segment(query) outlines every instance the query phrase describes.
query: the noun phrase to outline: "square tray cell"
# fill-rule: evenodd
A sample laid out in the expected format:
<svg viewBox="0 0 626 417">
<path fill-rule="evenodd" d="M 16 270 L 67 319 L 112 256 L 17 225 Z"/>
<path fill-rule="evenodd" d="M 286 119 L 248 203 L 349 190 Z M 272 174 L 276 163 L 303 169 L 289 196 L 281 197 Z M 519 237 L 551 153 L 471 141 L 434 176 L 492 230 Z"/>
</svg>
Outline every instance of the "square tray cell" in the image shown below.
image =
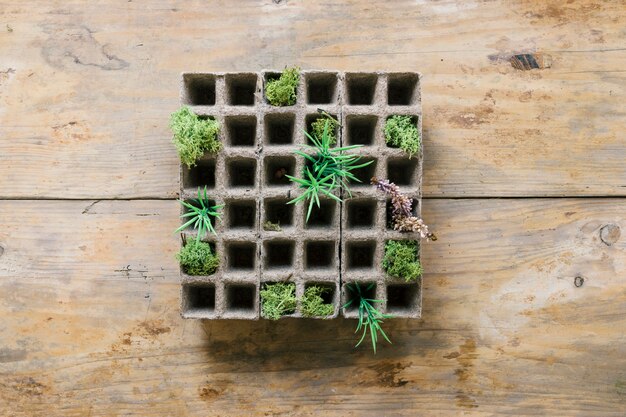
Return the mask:
<svg viewBox="0 0 626 417">
<path fill-rule="evenodd" d="M 227 242 L 226 245 L 227 259 L 228 257 L 227 266 L 228 270 L 232 271 L 245 270 L 254 270 L 256 265 L 256 259 L 257 255 L 256 250 L 256 246 L 254 243 L 241 241 L 243 242 Z"/>
<path fill-rule="evenodd" d="M 359 290 L 362 297 L 369 299 L 376 299 L 377 286 L 375 282 L 371 281 L 367 281 L 363 282 L 349 282 L 343 284 L 343 295 L 342 306 L 350 302 L 350 305 L 345 308 L 345 310 L 350 316 L 354 316 L 357 312 L 359 308 Z M 375 303 L 374 306 L 378 308 L 380 303 Z"/>
<path fill-rule="evenodd" d="M 183 74 L 184 96 L 183 103 L 191 105 L 215 105 L 216 101 L 216 77 L 212 74 Z"/>
<path fill-rule="evenodd" d="M 264 121 L 265 125 L 266 139 L 266 144 L 273 145 L 288 145 L 294 143 L 295 114 L 291 113 L 274 113 L 266 115 Z"/>
<path fill-rule="evenodd" d="M 419 305 L 419 284 L 415 283 L 411 284 L 391 284 L 386 286 L 387 294 L 387 313 L 403 315 L 414 313 L 418 313 Z"/>
<path fill-rule="evenodd" d="M 183 297 L 187 300 L 187 310 L 203 310 L 210 314 L 215 311 L 216 292 L 214 284 L 183 284 Z"/>
<path fill-rule="evenodd" d="M 413 73 L 407 73 L 401 74 L 389 74 L 388 79 L 388 105 L 412 105 L 417 103 L 419 99 L 419 94 L 417 91 L 418 81 L 419 79 L 417 74 Z"/>
<path fill-rule="evenodd" d="M 418 164 L 415 159 L 401 158 L 390 158 L 387 162 L 387 177 L 391 183 L 392 182 L 401 187 L 404 186 L 416 187 L 418 179 L 417 176 L 418 171 L 417 170 Z"/>
<path fill-rule="evenodd" d="M 376 246 L 376 241 L 355 241 L 346 243 L 346 259 L 343 260 L 348 264 L 346 266 L 348 270 L 361 269 L 370 269 L 374 268 L 374 261 Z"/>
<path fill-rule="evenodd" d="M 248 187 L 250 188 L 255 186 L 256 168 L 256 159 L 250 158 L 233 158 L 226 161 L 228 180 L 228 185 L 231 187 Z"/>
<path fill-rule="evenodd" d="M 346 117 L 347 131 L 347 145 L 362 145 L 369 146 L 373 145 L 375 141 L 376 129 L 378 117 L 373 115 L 350 115 Z"/>
<path fill-rule="evenodd" d="M 236 74 L 226 74 L 225 78 L 227 94 L 227 104 L 237 106 L 250 106 L 254 105 L 257 80 L 257 75 L 253 73 L 238 73 Z"/>
<path fill-rule="evenodd" d="M 225 288 L 226 298 L 226 312 L 240 312 L 247 313 L 252 312 L 255 310 L 257 294 L 256 293 L 256 286 L 253 284 L 237 284 L 233 283 L 231 284 L 227 284 Z"/>
<path fill-rule="evenodd" d="M 312 136 L 312 124 L 319 119 L 326 117 L 324 114 L 317 112 L 319 113 L 313 113 L 306 115 L 305 119 L 306 131 L 308 134 Z M 314 145 L 307 136 L 306 141 L 307 145 Z M 338 144 L 339 133 L 339 129 L 342 127 L 337 127 L 336 133 L 337 139 Z M 336 120 L 338 119 L 336 114 L 329 113 L 330 116 Z"/>
<path fill-rule="evenodd" d="M 289 199 L 268 199 L 264 201 L 264 222 L 268 221 L 272 223 L 277 224 L 281 227 L 288 227 L 294 225 L 294 205 L 288 203 Z"/>
<path fill-rule="evenodd" d="M 377 74 L 367 73 L 350 73 L 346 75 L 347 97 L 348 104 L 353 105 L 369 105 L 373 104 L 378 78 Z"/>
<path fill-rule="evenodd" d="M 269 240 L 264 242 L 264 267 L 267 269 L 284 268 L 288 268 L 292 266 L 294 262 L 295 242 L 288 240 Z"/>
<path fill-rule="evenodd" d="M 239 115 L 237 116 L 229 116 L 225 118 L 227 142 L 230 146 L 240 146 L 251 147 L 255 145 L 256 139 L 256 128 L 257 126 L 256 117 L 251 115 Z"/>
<path fill-rule="evenodd" d="M 291 182 L 287 176 L 288 175 L 294 176 L 295 172 L 296 160 L 294 156 L 267 156 L 264 160 L 264 178 L 266 186 L 290 186 Z"/>
<path fill-rule="evenodd" d="M 332 241 L 310 241 L 305 243 L 304 253 L 305 251 L 305 269 L 319 269 L 332 268 L 334 267 L 337 254 L 336 251 L 336 244 Z"/>
<path fill-rule="evenodd" d="M 310 73 L 306 75 L 307 104 L 329 104 L 337 102 L 337 73 Z"/>
<path fill-rule="evenodd" d="M 316 229 L 320 228 L 327 229 L 336 225 L 336 218 L 337 202 L 333 200 L 320 198 L 320 205 L 319 209 L 314 203 L 308 222 L 306 222 L 306 217 L 308 209 L 308 200 L 305 204 L 303 212 L 305 225 L 305 228 L 310 229 Z"/>
<path fill-rule="evenodd" d="M 278 80 L 282 74 L 282 72 L 267 72 L 264 74 L 263 95 L 263 99 L 265 103 L 269 104 L 274 107 L 289 107 L 294 105 L 284 106 L 275 106 L 270 104 L 265 95 L 265 90 L 268 82 L 274 80 Z M 299 92 L 299 87 L 297 87 L 296 90 L 296 100 L 294 104 L 298 104 L 298 101 L 301 100 Z"/>
<path fill-rule="evenodd" d="M 366 166 L 353 170 L 352 173 L 360 182 L 350 181 L 351 187 L 371 187 L 371 178 L 376 176 L 377 163 L 378 163 L 377 159 L 372 157 L 363 157 L 356 163 L 359 165 L 372 161 L 372 163 Z"/>
<path fill-rule="evenodd" d="M 216 162 L 214 158 L 209 160 L 199 160 L 196 165 L 189 168 L 185 165 L 183 165 L 183 188 L 194 188 L 207 186 L 208 190 L 215 187 L 215 182 Z"/>
<path fill-rule="evenodd" d="M 373 228 L 376 222 L 377 201 L 373 199 L 354 199 L 346 201 L 347 225 L 348 229 Z"/>
<path fill-rule="evenodd" d="M 314 286 L 319 287 L 325 289 L 320 296 L 322 299 L 324 304 L 333 304 L 336 309 L 337 303 L 337 284 L 332 282 L 313 281 L 305 283 L 305 293 L 308 288 Z M 335 312 L 330 315 L 324 317 L 329 317 L 335 314 Z"/>
<path fill-rule="evenodd" d="M 386 228 L 389 230 L 393 230 L 393 209 L 392 204 L 390 199 L 388 199 L 386 203 Z M 412 203 L 412 210 L 411 208 L 412 215 L 417 215 L 418 211 L 418 203 L 417 199 L 413 198 L 411 199 Z"/>
<path fill-rule="evenodd" d="M 255 229 L 257 215 L 256 206 L 256 200 L 226 200 L 225 204 L 227 211 L 226 224 L 229 229 Z"/>
</svg>

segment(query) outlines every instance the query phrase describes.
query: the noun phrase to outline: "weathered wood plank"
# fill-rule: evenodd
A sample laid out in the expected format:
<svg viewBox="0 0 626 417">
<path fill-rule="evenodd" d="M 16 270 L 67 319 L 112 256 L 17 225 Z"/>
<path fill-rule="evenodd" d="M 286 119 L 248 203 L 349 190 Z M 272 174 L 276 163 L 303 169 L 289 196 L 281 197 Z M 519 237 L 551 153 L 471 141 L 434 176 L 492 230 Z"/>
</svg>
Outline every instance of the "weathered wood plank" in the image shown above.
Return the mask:
<svg viewBox="0 0 626 417">
<path fill-rule="evenodd" d="M 173 255 L 179 245 L 173 232 L 179 211 L 174 201 L 0 201 L 0 317 L 0 409 L 12 416 L 216 415 L 223 416 L 291 415 L 306 416 L 512 415 L 622 416 L 626 408 L 626 241 L 621 229 L 626 227 L 626 199 L 430 200 L 424 201 L 424 212 L 440 239 L 424 246 L 425 282 L 423 320 L 388 321 L 387 328 L 394 345 L 382 346 L 376 357 L 365 347 L 353 351 L 353 321 L 209 322 L 183 321 L 178 314 L 178 274 Z M 576 276 L 585 280 L 579 288 L 575 285 Z"/>
<path fill-rule="evenodd" d="M 336 68 L 344 70 L 407 69 L 423 71 L 425 166 L 425 196 L 499 196 L 626 195 L 626 178 L 623 98 L 626 93 L 626 53 L 623 29 L 626 11 L 622 1 L 478 1 L 397 1 L 372 5 L 368 0 L 331 3 L 262 0 L 242 2 L 186 2 L 183 8 L 168 1 L 91 3 L 81 1 L 39 2 L 35 8 L 15 0 L 2 2 L 0 40 L 0 198 L 167 198 L 177 195 L 177 159 L 169 140 L 167 115 L 178 106 L 178 74 L 184 70 L 242 70 L 298 64 L 305 68 Z M 551 56 L 551 68 L 522 72 L 506 61 L 511 54 L 538 51 Z"/>
</svg>

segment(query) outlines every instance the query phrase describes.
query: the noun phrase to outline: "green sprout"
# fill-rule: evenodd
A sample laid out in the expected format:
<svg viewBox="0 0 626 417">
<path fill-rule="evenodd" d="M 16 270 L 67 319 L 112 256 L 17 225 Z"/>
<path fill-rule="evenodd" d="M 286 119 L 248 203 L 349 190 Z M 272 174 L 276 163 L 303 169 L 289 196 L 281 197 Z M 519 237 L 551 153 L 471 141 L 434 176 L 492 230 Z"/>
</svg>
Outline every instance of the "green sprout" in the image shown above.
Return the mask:
<svg viewBox="0 0 626 417">
<path fill-rule="evenodd" d="M 355 333 L 362 331 L 362 335 L 355 348 L 361 344 L 369 331 L 371 338 L 373 350 L 375 354 L 378 340 L 378 333 L 380 333 L 387 342 L 391 344 L 391 342 L 381 327 L 384 319 L 392 318 L 392 315 L 384 314 L 374 307 L 374 303 L 380 303 L 383 301 L 367 298 L 365 292 L 369 291 L 374 287 L 374 283 L 370 284 L 363 292 L 359 284 L 356 282 L 347 286 L 347 287 L 352 294 L 356 293 L 356 297 L 351 298 L 342 308 L 348 308 L 357 298 L 359 303 L 358 310 L 358 321 Z"/>
<path fill-rule="evenodd" d="M 209 206 L 209 201 L 207 195 L 207 189 L 205 185 L 203 196 L 199 187 L 198 190 L 198 198 L 192 203 L 188 203 L 183 200 L 179 200 L 180 204 L 190 210 L 190 211 L 180 216 L 183 219 L 189 218 L 189 220 L 177 229 L 175 233 L 183 230 L 187 227 L 193 224 L 193 228 L 197 229 L 197 241 L 200 241 L 207 231 L 216 235 L 216 233 L 212 223 L 212 217 L 221 220 L 218 210 L 225 205 L 221 205 Z"/>
<path fill-rule="evenodd" d="M 331 148 L 332 137 L 329 132 L 330 128 L 328 120 L 326 123 L 321 138 L 313 137 L 305 131 L 305 134 L 315 146 L 306 146 L 306 150 L 315 154 L 311 155 L 303 151 L 294 151 L 297 155 L 302 156 L 307 162 L 303 171 L 303 178 L 296 178 L 289 175 L 285 175 L 305 191 L 300 195 L 287 203 L 294 204 L 307 199 L 309 203 L 306 220 L 308 221 L 314 205 L 320 206 L 319 196 L 324 195 L 339 202 L 343 201 L 332 192 L 343 188 L 352 197 L 346 180 L 361 182 L 351 171 L 367 166 L 374 161 L 369 161 L 362 164 L 356 164 L 362 157 L 344 153 L 362 147 L 362 145 L 355 145 L 337 148 Z"/>
<path fill-rule="evenodd" d="M 278 320 L 282 315 L 291 314 L 295 311 L 297 303 L 296 294 L 295 296 L 296 288 L 295 283 L 279 282 L 265 284 L 263 289 L 260 292 L 262 310 L 261 315 L 265 318 L 273 320 Z"/>
<path fill-rule="evenodd" d="M 405 115 L 393 115 L 386 121 L 384 131 L 385 133 L 386 143 L 400 148 L 406 152 L 410 158 L 420 150 L 420 135 L 418 129 L 411 116 Z"/>
<path fill-rule="evenodd" d="M 194 240 L 186 242 L 176 256 L 182 267 L 185 272 L 190 275 L 210 275 L 216 272 L 216 271 L 219 266 L 219 257 L 212 251 L 209 243 L 201 241 Z"/>
<path fill-rule="evenodd" d="M 422 268 L 418 256 L 418 242 L 414 240 L 410 241 L 402 241 L 388 240 L 385 245 L 385 251 L 382 263 L 382 267 L 391 277 L 404 278 L 407 283 L 415 280 L 422 274 Z"/>
<path fill-rule="evenodd" d="M 173 142 L 176 148 L 182 163 L 186 164 L 189 168 L 196 165 L 196 161 L 203 156 L 205 152 L 212 153 L 217 153 L 223 145 L 216 139 L 220 129 L 219 123 L 215 120 L 211 119 L 203 119 L 194 113 L 187 107 L 183 107 L 171 114 L 170 123 L 170 127 L 173 132 Z"/>
<path fill-rule="evenodd" d="M 267 81 L 265 88 L 265 95 L 269 103 L 274 106 L 287 106 L 294 105 L 296 101 L 296 92 L 300 77 L 300 70 L 297 66 L 290 68 L 286 68 L 281 74 L 279 78 Z"/>
<path fill-rule="evenodd" d="M 328 316 L 334 314 L 334 306 L 332 303 L 328 304 L 324 302 L 322 295 L 331 291 L 331 288 L 316 285 L 312 285 L 305 290 L 301 303 L 301 311 L 304 317 L 315 317 Z"/>
</svg>

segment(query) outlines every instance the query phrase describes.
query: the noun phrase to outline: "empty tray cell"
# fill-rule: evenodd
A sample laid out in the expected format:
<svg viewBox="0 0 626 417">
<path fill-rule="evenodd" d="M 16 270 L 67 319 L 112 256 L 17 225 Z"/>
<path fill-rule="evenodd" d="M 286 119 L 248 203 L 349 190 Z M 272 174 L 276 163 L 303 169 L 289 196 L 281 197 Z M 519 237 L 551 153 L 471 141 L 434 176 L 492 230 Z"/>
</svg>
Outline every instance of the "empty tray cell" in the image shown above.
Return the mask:
<svg viewBox="0 0 626 417">
<path fill-rule="evenodd" d="M 331 241 L 314 241 L 305 243 L 305 269 L 332 268 L 335 264 L 336 253 L 335 248 L 335 242 Z"/>
<path fill-rule="evenodd" d="M 255 268 L 256 256 L 256 246 L 254 243 L 246 242 L 230 242 L 226 244 L 228 260 L 228 270 L 252 270 Z"/>
<path fill-rule="evenodd" d="M 215 76 L 211 74 L 185 74 L 183 77 L 185 96 L 185 103 L 192 105 L 215 105 L 216 99 L 216 85 Z"/>
<path fill-rule="evenodd" d="M 418 79 L 418 75 L 416 74 L 406 73 L 408 74 L 389 74 L 388 81 L 388 105 L 411 105 L 416 104 L 419 98 L 417 91 Z"/>
<path fill-rule="evenodd" d="M 232 146 L 245 146 L 250 147 L 255 145 L 256 133 L 256 116 L 230 116 L 225 119 L 228 144 Z"/>
<path fill-rule="evenodd" d="M 195 188 L 199 187 L 204 188 L 206 185 L 209 189 L 215 187 L 215 181 L 216 163 L 213 159 L 210 160 L 203 160 L 197 161 L 197 165 L 190 168 L 183 164 L 183 188 Z"/>
<path fill-rule="evenodd" d="M 183 287 L 183 298 L 187 300 L 187 308 L 190 310 L 202 310 L 212 312 L 215 310 L 215 286 L 212 284 L 185 284 Z"/>
<path fill-rule="evenodd" d="M 358 310 L 361 298 L 372 299 L 376 299 L 376 284 L 372 282 L 353 282 L 344 284 L 344 305 L 350 303 L 345 309 L 350 312 L 355 312 Z M 378 307 L 379 303 L 374 303 L 374 307 Z"/>
<path fill-rule="evenodd" d="M 371 187 L 371 178 L 375 176 L 376 172 L 377 162 L 377 158 L 366 157 L 362 157 L 357 164 L 360 165 L 367 162 L 372 161 L 372 163 L 364 167 L 353 170 L 352 173 L 360 182 L 351 181 L 350 184 L 352 186 L 364 186 Z"/>
<path fill-rule="evenodd" d="M 273 145 L 284 145 L 293 143 L 294 137 L 295 115 L 291 113 L 273 113 L 265 116 L 265 121 L 266 143 Z"/>
<path fill-rule="evenodd" d="M 368 146 L 374 144 L 377 120 L 377 116 L 367 115 L 351 115 L 347 117 L 347 139 L 348 145 L 364 145 Z"/>
<path fill-rule="evenodd" d="M 392 205 L 391 200 L 387 200 L 386 205 L 386 228 L 390 230 L 393 230 L 393 209 Z M 414 215 L 415 216 L 418 210 L 418 201 L 415 199 L 411 199 L 412 205 L 411 209 L 412 215 Z"/>
<path fill-rule="evenodd" d="M 256 165 L 256 160 L 251 158 L 235 158 L 227 161 L 227 166 L 228 184 L 232 187 L 254 187 L 255 183 Z"/>
<path fill-rule="evenodd" d="M 376 245 L 376 241 L 357 241 L 353 242 L 347 242 L 346 246 L 347 248 L 347 269 L 351 270 L 354 269 L 373 268 L 374 264 L 374 257 Z"/>
<path fill-rule="evenodd" d="M 226 207 L 228 211 L 227 222 L 227 226 L 233 229 L 237 229 L 241 228 L 246 229 L 254 229 L 256 217 L 256 202 L 253 200 L 245 200 L 241 201 L 235 200 L 230 201 L 226 201 Z"/>
<path fill-rule="evenodd" d="M 308 201 L 303 209 L 304 214 L 305 226 L 307 229 L 316 228 L 326 228 L 331 227 L 334 225 L 336 217 L 336 209 L 337 205 L 334 200 L 324 199 L 320 199 L 320 207 L 318 208 L 316 204 L 314 204 L 309 218 L 307 223 L 306 218 L 308 207 Z"/>
<path fill-rule="evenodd" d="M 265 180 L 267 186 L 289 186 L 291 183 L 287 175 L 293 176 L 295 172 L 295 167 L 296 161 L 294 157 L 290 156 L 269 156 L 264 158 L 265 170 Z"/>
<path fill-rule="evenodd" d="M 327 117 L 323 114 L 318 112 L 319 113 L 314 113 L 308 114 L 305 118 L 306 131 L 309 135 L 313 136 L 312 128 L 312 124 L 319 119 Z M 337 121 L 338 121 L 337 115 L 329 113 L 330 116 Z M 307 136 L 306 142 L 310 145 L 314 145 Z M 335 132 L 338 138 L 338 133 L 339 126 L 337 126 Z M 329 129 L 332 129 L 332 126 L 329 125 Z"/>
<path fill-rule="evenodd" d="M 226 286 L 226 307 L 228 312 L 237 311 L 248 312 L 255 309 L 256 291 L 255 285 L 251 284 L 230 284 Z"/>
<path fill-rule="evenodd" d="M 269 200 L 266 200 L 264 204 L 264 210 L 265 218 L 264 222 L 270 222 L 281 227 L 288 227 L 293 225 L 294 207 L 292 204 L 288 205 L 289 199 L 273 199 Z"/>
<path fill-rule="evenodd" d="M 347 226 L 349 229 L 366 228 L 372 228 L 375 224 L 376 207 L 377 203 L 376 200 L 346 200 L 347 212 Z"/>
<path fill-rule="evenodd" d="M 197 199 L 186 199 L 185 202 L 201 209 L 201 205 Z M 209 199 L 205 202 L 205 206 L 211 207 L 216 205 L 215 200 Z M 181 224 L 188 222 L 192 217 L 188 216 L 186 217 L 180 217 Z M 212 225 L 215 226 L 216 222 L 215 216 L 209 216 Z M 184 229 L 188 231 L 194 230 L 192 223 Z M 192 212 L 188 207 L 184 207 L 184 214 Z"/>
<path fill-rule="evenodd" d="M 387 176 L 390 182 L 392 182 L 399 186 L 417 186 L 417 159 L 398 158 L 400 159 L 389 159 L 387 163 Z"/>
<path fill-rule="evenodd" d="M 255 94 L 257 82 L 257 78 L 256 74 L 249 73 L 251 74 L 227 74 L 225 78 L 226 82 L 227 96 L 227 104 L 234 105 L 241 105 L 250 106 L 254 104 Z"/>
<path fill-rule="evenodd" d="M 347 96 L 348 104 L 353 105 L 369 105 L 373 103 L 378 77 L 376 74 L 359 73 L 353 73 L 349 74 L 346 74 Z"/>
<path fill-rule="evenodd" d="M 337 73 L 313 73 L 306 75 L 306 80 L 307 98 L 308 104 L 328 104 L 336 102 L 337 96 L 336 90 L 337 82 Z"/>
<path fill-rule="evenodd" d="M 404 313 L 413 311 L 418 308 L 419 290 L 419 285 L 415 284 L 395 284 L 387 286 L 387 313 Z"/>
<path fill-rule="evenodd" d="M 272 240 L 264 242 L 264 249 L 265 253 L 264 255 L 265 269 L 292 267 L 293 262 L 295 247 L 295 242 L 284 240 Z"/>
</svg>

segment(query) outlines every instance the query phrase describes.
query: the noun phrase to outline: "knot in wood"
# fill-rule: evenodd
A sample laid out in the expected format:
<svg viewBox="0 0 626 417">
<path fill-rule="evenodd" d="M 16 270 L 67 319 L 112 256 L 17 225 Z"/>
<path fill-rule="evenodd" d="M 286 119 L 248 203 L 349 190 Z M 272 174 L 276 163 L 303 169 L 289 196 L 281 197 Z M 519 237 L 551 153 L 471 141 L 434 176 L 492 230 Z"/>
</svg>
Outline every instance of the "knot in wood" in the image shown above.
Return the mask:
<svg viewBox="0 0 626 417">
<path fill-rule="evenodd" d="M 584 278 L 580 276 L 576 276 L 574 280 L 574 285 L 579 288 L 580 287 L 584 284 Z"/>
<path fill-rule="evenodd" d="M 600 229 L 600 237 L 603 243 L 604 243 L 608 246 L 610 246 L 619 240 L 621 233 L 620 227 L 614 224 L 607 224 Z"/>
</svg>

